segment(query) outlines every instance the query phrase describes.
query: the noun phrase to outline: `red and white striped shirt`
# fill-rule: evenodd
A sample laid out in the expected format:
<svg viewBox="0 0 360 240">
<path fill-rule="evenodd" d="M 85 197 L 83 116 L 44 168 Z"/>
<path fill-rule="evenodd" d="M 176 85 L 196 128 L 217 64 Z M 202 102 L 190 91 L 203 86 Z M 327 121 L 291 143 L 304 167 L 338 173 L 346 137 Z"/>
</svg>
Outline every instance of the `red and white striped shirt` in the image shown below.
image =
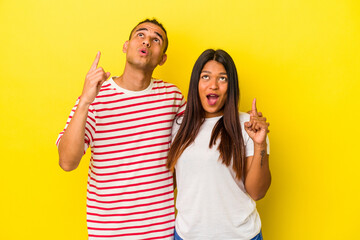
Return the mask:
<svg viewBox="0 0 360 240">
<path fill-rule="evenodd" d="M 176 116 L 185 110 L 185 100 L 179 89 L 175 85 L 167 83 L 161 80 L 152 79 L 151 83 L 146 90 L 134 92 L 120 88 L 111 78 L 103 84 L 98 95 L 90 106 L 86 123 L 84 153 L 89 146 L 91 147 L 91 156 L 88 179 L 87 206 L 87 220 L 89 239 L 172 239 L 174 228 L 174 206 L 173 183 L 172 175 L 165 166 L 167 156 L 171 140 L 171 131 L 173 122 Z M 60 133 L 56 143 L 58 144 L 76 109 L 79 98 L 70 115 L 64 130 Z"/>
</svg>

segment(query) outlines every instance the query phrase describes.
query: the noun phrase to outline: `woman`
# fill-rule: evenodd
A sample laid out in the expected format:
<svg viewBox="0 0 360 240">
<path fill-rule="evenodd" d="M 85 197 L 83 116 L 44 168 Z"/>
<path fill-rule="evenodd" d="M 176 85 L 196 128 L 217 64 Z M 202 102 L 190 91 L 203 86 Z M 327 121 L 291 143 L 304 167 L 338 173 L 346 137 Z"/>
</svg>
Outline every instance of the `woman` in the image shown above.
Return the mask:
<svg viewBox="0 0 360 240">
<path fill-rule="evenodd" d="M 176 180 L 178 192 L 176 206 L 178 211 L 175 226 L 175 239 L 222 239 L 262 239 L 261 230 L 261 222 L 256 207 L 255 201 L 264 197 L 270 185 L 271 179 L 268 161 L 269 148 L 267 142 L 268 124 L 262 114 L 257 112 L 254 98 L 251 114 L 238 113 L 239 92 L 237 72 L 233 60 L 225 51 L 208 49 L 202 53 L 196 62 L 193 69 L 190 82 L 187 106 L 184 114 L 173 127 L 173 136 L 176 134 L 169 152 L 167 164 L 168 168 L 176 172 Z"/>
</svg>

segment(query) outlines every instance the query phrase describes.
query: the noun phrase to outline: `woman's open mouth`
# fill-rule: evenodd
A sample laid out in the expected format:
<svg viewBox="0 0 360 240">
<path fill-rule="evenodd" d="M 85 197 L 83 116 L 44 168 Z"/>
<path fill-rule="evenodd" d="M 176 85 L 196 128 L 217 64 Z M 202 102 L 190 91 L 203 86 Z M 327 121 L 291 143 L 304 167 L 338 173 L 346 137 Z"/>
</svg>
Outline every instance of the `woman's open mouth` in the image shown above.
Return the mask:
<svg viewBox="0 0 360 240">
<path fill-rule="evenodd" d="M 217 101 L 219 98 L 220 97 L 216 94 L 209 94 L 207 95 L 206 95 L 208 102 L 209 105 L 215 105 Z"/>
</svg>

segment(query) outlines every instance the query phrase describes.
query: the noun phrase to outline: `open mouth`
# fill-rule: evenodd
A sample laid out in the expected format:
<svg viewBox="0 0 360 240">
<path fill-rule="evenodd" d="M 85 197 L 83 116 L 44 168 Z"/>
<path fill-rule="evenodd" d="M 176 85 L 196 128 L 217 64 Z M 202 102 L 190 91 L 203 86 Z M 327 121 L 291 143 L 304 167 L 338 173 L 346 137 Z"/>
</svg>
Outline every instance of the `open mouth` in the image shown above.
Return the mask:
<svg viewBox="0 0 360 240">
<path fill-rule="evenodd" d="M 143 55 L 147 55 L 148 53 L 149 52 L 145 49 L 140 49 L 140 54 Z"/>
<path fill-rule="evenodd" d="M 217 101 L 219 98 L 220 97 L 216 94 L 209 94 L 207 95 L 206 95 L 208 102 L 209 105 L 215 105 Z"/>
</svg>

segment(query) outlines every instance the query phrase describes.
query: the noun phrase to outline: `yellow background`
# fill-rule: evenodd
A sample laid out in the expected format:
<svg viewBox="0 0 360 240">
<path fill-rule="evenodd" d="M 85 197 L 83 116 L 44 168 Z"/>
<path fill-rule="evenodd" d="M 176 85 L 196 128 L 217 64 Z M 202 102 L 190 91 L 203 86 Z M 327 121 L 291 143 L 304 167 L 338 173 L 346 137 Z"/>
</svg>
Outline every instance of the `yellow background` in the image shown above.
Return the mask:
<svg viewBox="0 0 360 240">
<path fill-rule="evenodd" d="M 0 192 L 0 239 L 86 239 L 86 186 L 89 150 L 77 170 L 67 173 L 60 169 L 55 144 L 57 136 L 64 126 L 68 115 L 76 99 L 81 93 L 84 78 L 98 50 L 102 51 L 100 65 L 115 75 L 122 74 L 125 58 L 121 48 L 135 24 L 147 17 L 157 17 L 166 27 L 170 41 L 167 63 L 156 70 L 154 76 L 176 84 L 186 96 L 192 65 L 205 48 L 224 48 L 234 58 L 239 72 L 241 91 L 241 111 L 250 110 L 252 97 L 258 97 L 258 108 L 269 118 L 270 126 L 272 185 L 266 197 L 257 204 L 262 219 L 264 238 L 271 240 L 294 239 L 358 239 L 360 204 L 359 184 L 360 168 L 359 148 L 360 42 L 360 4 L 354 0 L 296 0 L 292 1 L 274 0 L 236 0 L 130 1 L 104 0 L 100 1 L 0 0 L 0 92 L 1 126 L 0 151 L 1 155 Z"/>
</svg>

